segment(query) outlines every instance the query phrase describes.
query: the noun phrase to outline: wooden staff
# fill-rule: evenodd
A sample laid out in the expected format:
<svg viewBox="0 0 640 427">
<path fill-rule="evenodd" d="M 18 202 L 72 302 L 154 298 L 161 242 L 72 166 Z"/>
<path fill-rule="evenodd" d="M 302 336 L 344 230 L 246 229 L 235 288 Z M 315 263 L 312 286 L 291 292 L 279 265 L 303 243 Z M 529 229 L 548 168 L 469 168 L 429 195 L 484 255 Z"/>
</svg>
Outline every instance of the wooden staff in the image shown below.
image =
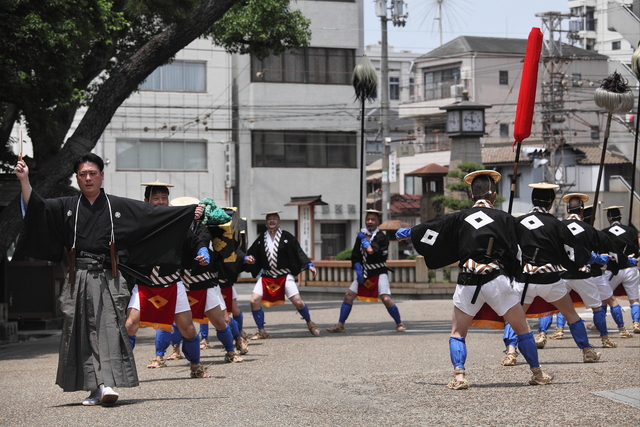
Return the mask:
<svg viewBox="0 0 640 427">
<path fill-rule="evenodd" d="M 19 150 L 18 161 L 22 161 L 23 147 L 23 137 L 22 130 L 20 130 L 19 137 L 19 145 L 20 143 Z"/>
</svg>

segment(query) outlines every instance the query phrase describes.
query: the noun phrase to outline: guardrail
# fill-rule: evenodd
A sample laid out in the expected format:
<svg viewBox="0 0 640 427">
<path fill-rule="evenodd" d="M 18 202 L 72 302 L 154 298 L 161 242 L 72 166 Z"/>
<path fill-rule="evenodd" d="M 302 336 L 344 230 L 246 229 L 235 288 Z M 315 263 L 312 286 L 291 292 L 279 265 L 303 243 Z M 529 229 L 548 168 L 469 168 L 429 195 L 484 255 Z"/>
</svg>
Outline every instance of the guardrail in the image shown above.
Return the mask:
<svg viewBox="0 0 640 427">
<path fill-rule="evenodd" d="M 392 271 L 388 272 L 392 295 L 402 295 L 406 297 L 425 298 L 438 298 L 449 297 L 454 293 L 458 275 L 457 263 L 440 269 L 429 270 L 424 262 L 424 258 L 420 256 L 413 260 L 387 260 L 387 265 Z M 355 278 L 355 274 L 349 261 L 325 261 L 319 260 L 313 262 L 318 274 L 314 279 L 308 269 L 299 276 L 299 287 L 308 287 L 307 291 L 319 287 L 330 288 L 334 293 L 337 288 L 342 288 L 342 293 L 349 287 Z"/>
</svg>

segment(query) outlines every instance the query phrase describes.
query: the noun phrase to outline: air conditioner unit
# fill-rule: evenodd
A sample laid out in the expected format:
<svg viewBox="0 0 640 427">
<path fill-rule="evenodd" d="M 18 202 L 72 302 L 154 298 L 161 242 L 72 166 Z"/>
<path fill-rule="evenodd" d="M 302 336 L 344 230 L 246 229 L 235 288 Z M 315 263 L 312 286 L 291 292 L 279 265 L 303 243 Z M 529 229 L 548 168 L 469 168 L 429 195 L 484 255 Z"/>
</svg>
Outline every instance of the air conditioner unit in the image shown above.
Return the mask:
<svg viewBox="0 0 640 427">
<path fill-rule="evenodd" d="M 457 85 L 451 85 L 450 88 L 450 96 L 453 97 L 458 97 L 462 96 L 463 92 L 465 88 L 464 85 L 459 84 Z"/>
</svg>

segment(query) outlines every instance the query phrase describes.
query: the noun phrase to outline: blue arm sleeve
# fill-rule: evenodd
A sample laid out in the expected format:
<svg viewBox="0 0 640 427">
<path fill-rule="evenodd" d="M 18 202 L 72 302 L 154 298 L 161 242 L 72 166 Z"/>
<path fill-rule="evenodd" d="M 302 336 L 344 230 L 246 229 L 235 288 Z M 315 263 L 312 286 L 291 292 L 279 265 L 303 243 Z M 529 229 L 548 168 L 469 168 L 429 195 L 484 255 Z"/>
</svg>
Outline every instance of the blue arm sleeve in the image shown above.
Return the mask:
<svg viewBox="0 0 640 427">
<path fill-rule="evenodd" d="M 397 229 L 396 236 L 399 239 L 403 239 L 410 238 L 411 234 L 411 228 L 402 228 L 398 230 Z"/>
<path fill-rule="evenodd" d="M 208 263 L 210 262 L 210 256 L 207 248 L 205 247 L 201 247 L 198 251 L 197 255 L 199 256 L 202 255 L 204 256 L 204 260 Z"/>
</svg>

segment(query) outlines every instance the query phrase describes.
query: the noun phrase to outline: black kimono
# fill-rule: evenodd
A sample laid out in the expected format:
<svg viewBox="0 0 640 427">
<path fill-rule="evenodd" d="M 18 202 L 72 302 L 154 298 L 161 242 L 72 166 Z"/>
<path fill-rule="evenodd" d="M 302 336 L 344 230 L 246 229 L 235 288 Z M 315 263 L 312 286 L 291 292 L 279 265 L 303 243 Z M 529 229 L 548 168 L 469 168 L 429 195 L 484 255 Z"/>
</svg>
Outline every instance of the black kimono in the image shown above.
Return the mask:
<svg viewBox="0 0 640 427">
<path fill-rule="evenodd" d="M 154 260 L 171 263 L 180 258 L 184 236 L 193 218 L 194 206 L 168 208 L 114 196 L 108 196 L 102 191 L 92 206 L 84 196 L 67 197 L 52 199 L 41 199 L 35 192 L 31 194 L 25 217 L 22 241 L 27 256 L 57 262 L 75 246 L 77 256 L 74 282 L 66 281 L 59 298 L 64 317 L 57 378 L 56 382 L 64 391 L 95 390 L 101 384 L 110 387 L 132 387 L 138 385 L 137 373 L 125 326 L 125 315 L 130 293 L 120 275 L 113 277 L 109 260 L 109 243 L 114 235 L 117 251 L 128 250 L 130 261 L 142 264 L 150 263 Z M 103 262 L 80 256 L 82 251 L 105 257 Z"/>
<path fill-rule="evenodd" d="M 280 277 L 289 274 L 295 277 L 311 262 L 302 249 L 297 239 L 290 233 L 281 229 L 281 235 L 277 252 L 276 270 L 271 270 L 265 248 L 266 232 L 257 238 L 249 249 L 246 255 L 252 255 L 256 261 L 253 265 L 246 265 L 253 277 L 257 277 L 262 269 L 264 277 Z"/>
</svg>

